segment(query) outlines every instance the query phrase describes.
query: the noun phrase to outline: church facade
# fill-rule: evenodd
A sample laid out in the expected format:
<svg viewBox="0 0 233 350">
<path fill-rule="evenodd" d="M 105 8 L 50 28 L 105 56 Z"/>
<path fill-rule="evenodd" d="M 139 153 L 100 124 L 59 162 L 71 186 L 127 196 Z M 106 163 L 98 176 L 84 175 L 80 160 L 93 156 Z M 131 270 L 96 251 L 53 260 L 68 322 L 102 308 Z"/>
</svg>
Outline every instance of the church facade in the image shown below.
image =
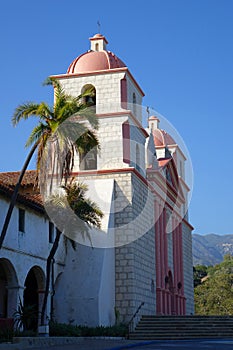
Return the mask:
<svg viewBox="0 0 233 350">
<path fill-rule="evenodd" d="M 90 198 L 97 203 L 104 213 L 101 231 L 93 230 L 90 245 L 79 236 L 77 252 L 61 246 L 55 258 L 53 278 L 51 282 L 52 297 L 48 305 L 47 313 L 49 318 L 51 309 L 56 320 L 60 322 L 91 325 L 110 325 L 119 320 L 128 322 L 141 304 L 140 314 L 181 315 L 194 314 L 193 289 L 192 240 L 192 227 L 188 220 L 187 200 L 189 191 L 185 177 L 185 156 L 176 141 L 159 126 L 159 119 L 155 116 L 149 116 L 147 128 L 143 127 L 143 91 L 123 61 L 107 49 L 107 39 L 99 33 L 90 39 L 90 50 L 79 56 L 72 62 L 65 74 L 53 76 L 54 79 L 58 79 L 66 93 L 77 96 L 91 88 L 93 94 L 84 98 L 91 98 L 99 123 L 97 134 L 100 144 L 100 150 L 93 149 L 85 155 L 77 155 L 73 175 L 77 180 L 88 184 Z M 38 286 L 37 305 L 40 310 L 40 300 L 44 287 L 45 264 L 52 238 L 50 238 L 52 225 L 56 225 L 56 218 L 48 218 L 39 194 L 35 198 L 30 181 L 25 181 L 21 195 L 25 199 L 15 210 L 15 221 L 19 220 L 20 207 L 31 213 L 31 222 L 40 218 L 38 225 L 32 225 L 30 230 L 31 244 L 25 238 L 25 246 L 19 247 L 18 228 L 12 228 L 1 254 L 0 263 L 2 273 L 0 277 L 0 305 L 4 310 L 4 316 L 9 318 L 13 304 L 17 304 L 18 293 L 23 299 L 27 287 L 26 281 L 31 268 L 25 267 L 20 258 L 13 258 L 13 249 L 16 257 L 26 256 L 31 263 L 35 281 L 34 286 Z M 1 187 L 14 185 L 14 179 L 9 180 L 10 172 L 0 176 Z M 15 279 L 12 283 L 14 293 L 10 295 L 9 282 L 10 270 L 14 271 Z M 2 203 L 5 209 L 7 193 L 1 190 Z M 38 252 L 38 240 L 41 250 Z M 18 274 L 22 275 L 19 283 Z M 29 209 L 27 203 L 32 203 Z"/>
</svg>

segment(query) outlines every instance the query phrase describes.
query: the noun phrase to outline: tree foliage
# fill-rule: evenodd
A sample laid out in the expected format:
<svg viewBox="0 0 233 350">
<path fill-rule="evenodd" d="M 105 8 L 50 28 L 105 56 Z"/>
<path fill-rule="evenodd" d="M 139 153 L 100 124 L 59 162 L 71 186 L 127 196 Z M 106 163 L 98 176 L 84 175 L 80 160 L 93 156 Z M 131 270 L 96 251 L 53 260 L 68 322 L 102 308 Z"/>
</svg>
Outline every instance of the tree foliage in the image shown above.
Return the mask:
<svg viewBox="0 0 233 350">
<path fill-rule="evenodd" d="M 204 265 L 197 265 L 193 267 L 194 283 L 194 287 L 195 287 L 201 284 L 202 283 L 202 279 L 207 276 L 207 273 L 208 267 Z"/>
<path fill-rule="evenodd" d="M 233 257 L 230 255 L 225 255 L 223 262 L 212 267 L 208 267 L 207 270 L 208 274 L 204 281 L 195 288 L 195 309 L 196 314 L 205 315 L 233 315 Z"/>
</svg>

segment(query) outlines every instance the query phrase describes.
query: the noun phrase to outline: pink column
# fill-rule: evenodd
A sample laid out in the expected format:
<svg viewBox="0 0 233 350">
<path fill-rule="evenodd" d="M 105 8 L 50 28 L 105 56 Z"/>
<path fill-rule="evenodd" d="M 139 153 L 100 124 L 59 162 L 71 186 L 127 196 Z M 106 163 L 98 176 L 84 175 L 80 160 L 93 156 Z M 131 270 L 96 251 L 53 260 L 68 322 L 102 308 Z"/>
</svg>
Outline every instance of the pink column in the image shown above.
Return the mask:
<svg viewBox="0 0 233 350">
<path fill-rule="evenodd" d="M 160 248 L 161 266 L 161 286 L 164 290 L 165 286 L 165 274 L 164 257 L 164 229 L 163 214 L 163 210 L 160 204 L 160 212 L 161 214 L 159 218 L 160 234 Z"/>
<path fill-rule="evenodd" d="M 155 209 L 155 216 L 156 220 L 155 225 L 156 245 L 156 314 L 162 315 L 162 305 L 161 286 L 161 236 L 160 222 L 159 215 L 159 206 L 158 202 L 154 201 Z"/>
<path fill-rule="evenodd" d="M 166 250 L 165 241 L 165 234 L 164 215 L 164 207 L 163 209 L 161 205 L 160 207 L 160 213 L 161 211 L 160 220 L 160 235 L 161 241 L 160 239 L 161 245 L 161 278 L 162 296 L 162 313 L 165 314 L 166 314 L 166 302 L 165 283 L 165 273 L 166 275 L 165 266 L 165 248 Z"/>
<path fill-rule="evenodd" d="M 167 225 L 166 218 L 166 210 L 164 207 L 163 214 L 163 222 L 164 232 L 163 230 L 164 238 L 164 257 L 165 271 L 166 276 L 168 272 L 168 247 L 167 238 L 166 223 Z"/>
<path fill-rule="evenodd" d="M 161 258 L 160 253 L 161 249 L 160 244 L 160 234 L 159 215 L 159 206 L 158 202 L 155 201 L 154 203 L 155 211 L 155 216 L 156 220 L 155 225 L 155 230 L 156 252 L 156 285 L 157 287 L 161 287 Z"/>
<path fill-rule="evenodd" d="M 164 208 L 163 211 L 163 231 L 164 249 L 164 281 L 166 276 L 168 275 L 168 250 L 167 235 L 166 226 L 167 222 L 166 217 L 166 208 Z M 165 301 L 165 308 L 164 312 L 166 315 L 169 314 L 169 300 L 168 296 L 169 294 L 168 290 L 166 290 L 165 291 L 165 297 L 164 295 Z M 166 285 L 165 284 L 165 289 L 166 289 Z"/>
<path fill-rule="evenodd" d="M 177 285 L 177 254 L 177 244 L 176 227 L 176 222 L 175 218 L 172 218 L 173 230 L 173 258 L 174 278 L 174 285 L 175 289 Z"/>
<path fill-rule="evenodd" d="M 182 302 L 182 314 L 184 315 L 186 312 L 186 300 L 184 294 L 184 269 L 183 252 L 183 246 L 182 229 L 182 223 L 180 223 L 179 226 L 180 245 L 180 279 L 182 286 L 181 290 Z"/>
</svg>

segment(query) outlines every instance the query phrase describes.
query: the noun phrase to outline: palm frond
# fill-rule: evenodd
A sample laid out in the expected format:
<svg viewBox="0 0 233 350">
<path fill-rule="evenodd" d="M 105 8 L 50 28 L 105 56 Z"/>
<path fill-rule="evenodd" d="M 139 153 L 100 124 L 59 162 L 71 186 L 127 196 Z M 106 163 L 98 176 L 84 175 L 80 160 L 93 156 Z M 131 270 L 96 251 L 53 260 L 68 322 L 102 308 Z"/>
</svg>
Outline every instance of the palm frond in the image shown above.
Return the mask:
<svg viewBox="0 0 233 350">
<path fill-rule="evenodd" d="M 85 104 L 83 104 L 79 106 L 79 110 L 76 110 L 78 111 L 73 113 L 78 115 L 80 119 L 86 120 L 90 123 L 91 127 L 97 130 L 99 125 L 99 122 L 97 116 L 96 118 L 95 107 L 93 106 L 87 107 L 87 105 Z"/>
<path fill-rule="evenodd" d="M 37 115 L 38 115 L 40 119 L 44 119 L 53 117 L 53 112 L 50 108 L 48 104 L 44 102 L 41 102 L 38 107 L 37 110 Z"/>
<path fill-rule="evenodd" d="M 96 147 L 100 150 L 100 146 L 99 141 L 96 135 L 93 131 L 87 130 L 85 130 L 80 137 L 76 139 L 75 144 L 76 151 L 82 154 L 85 153 L 89 152 L 92 149 Z"/>
<path fill-rule="evenodd" d="M 44 123 L 39 123 L 32 131 L 25 145 L 25 147 L 28 147 L 39 140 L 45 132 L 46 130 L 49 131 L 48 126 L 43 124 Z"/>
<path fill-rule="evenodd" d="M 20 105 L 15 109 L 12 119 L 12 123 L 15 127 L 21 119 L 27 120 L 29 117 L 34 116 L 38 116 L 37 112 L 40 105 L 32 102 L 27 102 Z"/>
</svg>

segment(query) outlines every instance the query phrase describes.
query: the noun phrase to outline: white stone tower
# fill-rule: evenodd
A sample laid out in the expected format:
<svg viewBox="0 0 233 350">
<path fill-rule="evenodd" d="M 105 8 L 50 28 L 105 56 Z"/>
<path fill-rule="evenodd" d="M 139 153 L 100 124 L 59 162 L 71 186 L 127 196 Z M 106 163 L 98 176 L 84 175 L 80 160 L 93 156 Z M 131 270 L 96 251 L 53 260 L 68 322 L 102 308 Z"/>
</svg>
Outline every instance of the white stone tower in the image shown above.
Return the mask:
<svg viewBox="0 0 233 350">
<path fill-rule="evenodd" d="M 77 324 L 100 325 L 107 325 L 115 323 L 115 316 L 119 315 L 121 321 L 129 322 L 139 306 L 143 303 L 142 313 L 148 315 L 157 313 L 166 314 L 173 312 L 180 315 L 193 310 L 192 270 L 191 241 L 191 227 L 179 213 L 186 211 L 184 194 L 178 191 L 179 183 L 184 177 L 183 164 L 185 160 L 174 140 L 167 134 L 159 130 L 157 117 L 149 120 L 150 126 L 147 130 L 142 127 L 142 100 L 144 93 L 125 64 L 112 52 L 107 50 L 107 40 L 102 34 L 96 34 L 90 40 L 90 49 L 73 60 L 65 74 L 52 76 L 58 79 L 67 93 L 76 96 L 90 89 L 95 93 L 84 98 L 95 109 L 99 124 L 97 135 L 100 145 L 100 151 L 92 150 L 84 155 L 77 155 L 74 173 L 78 180 L 86 182 L 89 188 L 89 195 L 100 207 L 104 213 L 101 232 L 92 232 L 92 242 L 94 250 L 82 241 L 77 252 L 68 255 L 64 273 L 60 282 L 68 288 L 57 288 L 55 299 L 55 307 L 60 322 L 73 322 Z M 169 233 L 166 226 L 171 216 L 174 223 Z M 154 132 L 163 138 L 162 145 L 158 144 Z M 176 299 L 180 299 L 176 307 L 171 307 Z M 182 182 L 181 187 L 185 189 Z"/>
</svg>

